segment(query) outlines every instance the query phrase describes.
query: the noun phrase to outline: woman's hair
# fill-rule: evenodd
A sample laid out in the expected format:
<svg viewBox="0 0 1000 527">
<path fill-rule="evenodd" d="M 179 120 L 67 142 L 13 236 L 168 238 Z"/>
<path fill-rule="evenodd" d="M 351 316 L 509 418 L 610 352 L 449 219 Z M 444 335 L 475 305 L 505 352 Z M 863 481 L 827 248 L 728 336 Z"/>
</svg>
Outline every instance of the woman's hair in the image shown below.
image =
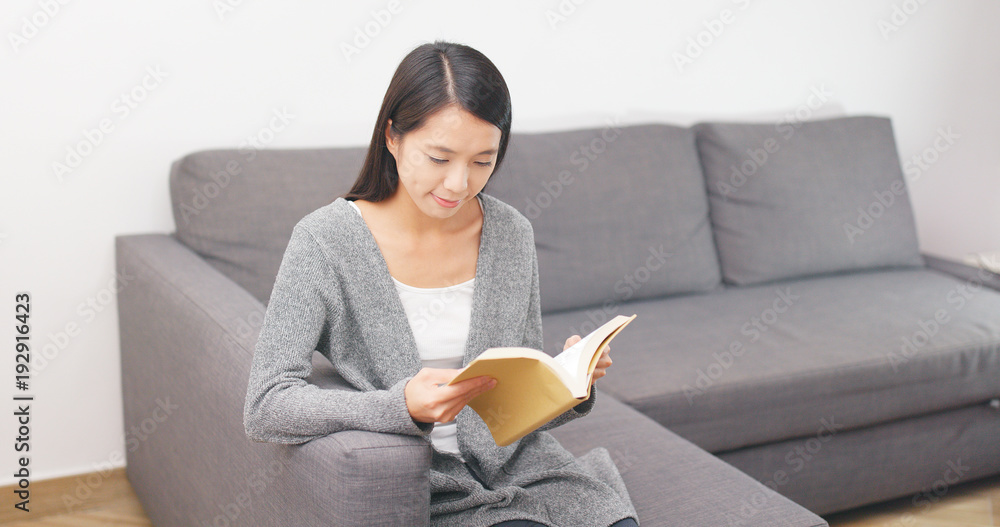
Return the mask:
<svg viewBox="0 0 1000 527">
<path fill-rule="evenodd" d="M 494 64 L 480 52 L 466 45 L 441 41 L 421 45 L 411 51 L 399 64 L 386 91 L 365 160 L 358 177 L 350 191 L 341 197 L 348 200 L 362 199 L 377 202 L 388 198 L 395 191 L 398 184 L 398 174 L 395 159 L 387 148 L 385 136 L 388 119 L 392 120 L 392 135 L 400 136 L 421 127 L 429 116 L 448 105 L 457 105 L 481 119 L 498 127 L 501 131 L 501 137 L 492 174 L 496 174 L 504 157 L 509 137 L 511 122 L 511 104 L 508 89 L 502 76 Z"/>
</svg>

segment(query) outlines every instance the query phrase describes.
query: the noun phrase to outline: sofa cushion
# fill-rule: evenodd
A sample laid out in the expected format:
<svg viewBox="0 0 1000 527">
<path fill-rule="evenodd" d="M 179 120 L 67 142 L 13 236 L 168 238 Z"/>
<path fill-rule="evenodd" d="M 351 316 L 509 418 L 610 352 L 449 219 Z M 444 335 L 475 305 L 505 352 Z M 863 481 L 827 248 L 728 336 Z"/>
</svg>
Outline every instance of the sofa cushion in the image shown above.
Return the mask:
<svg viewBox="0 0 1000 527">
<path fill-rule="evenodd" d="M 921 265 L 913 216 L 889 118 L 871 116 L 857 116 L 778 124 L 706 122 L 694 126 L 711 207 L 711 217 L 724 281 L 740 285 L 854 269 Z"/>
<path fill-rule="evenodd" d="M 970 281 L 962 281 L 929 269 L 860 271 L 676 298 L 639 301 L 622 306 L 619 312 L 639 315 L 627 330 L 618 335 L 610 348 L 614 364 L 596 386 L 703 448 L 715 452 L 811 435 L 826 426 L 846 430 L 976 403 L 1000 396 L 1000 293 Z M 547 342 L 556 345 L 574 333 L 587 314 L 579 311 L 548 315 L 542 323 Z"/>
<path fill-rule="evenodd" d="M 503 167 L 491 177 L 485 191 L 520 210 L 533 224 L 539 264 L 542 313 L 588 306 L 600 306 L 635 299 L 709 290 L 720 284 L 719 268 L 708 221 L 708 204 L 692 130 L 663 124 L 616 126 L 612 124 L 605 128 L 513 135 Z"/>
<path fill-rule="evenodd" d="M 330 202 L 350 189 L 364 160 L 366 147 L 337 149 L 209 150 L 189 154 L 173 163 L 170 178 L 170 188 L 177 238 L 202 256 L 212 265 L 243 287 L 264 304 L 268 302 L 279 265 L 295 224 L 308 213 Z"/>
<path fill-rule="evenodd" d="M 565 448 L 578 457 L 599 454 L 602 449 L 607 451 L 624 481 L 642 525 L 672 525 L 683 526 L 706 525 L 751 525 L 816 527 L 827 525 L 821 518 L 651 420 L 628 406 L 602 392 L 589 416 L 571 421 L 549 431 Z"/>
</svg>

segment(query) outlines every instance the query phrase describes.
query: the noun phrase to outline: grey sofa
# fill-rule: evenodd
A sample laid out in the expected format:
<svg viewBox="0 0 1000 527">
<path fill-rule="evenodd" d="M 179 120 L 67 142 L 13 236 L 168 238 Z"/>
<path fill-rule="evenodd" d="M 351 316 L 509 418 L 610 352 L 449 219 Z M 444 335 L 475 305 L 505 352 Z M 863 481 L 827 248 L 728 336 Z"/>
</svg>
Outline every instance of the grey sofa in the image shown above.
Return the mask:
<svg viewBox="0 0 1000 527">
<path fill-rule="evenodd" d="M 592 415 L 552 430 L 552 435 L 578 456 L 597 446 L 607 447 L 623 476 L 643 525 L 826 526 L 820 515 L 901 496 L 913 495 L 1000 472 L 1000 380 L 1000 277 L 919 253 L 913 219 L 889 119 L 858 116 L 793 123 L 702 123 L 692 127 L 651 124 L 512 135 L 506 161 L 483 190 L 521 210 L 533 223 L 539 260 L 546 351 L 554 355 L 569 334 L 584 334 L 617 313 L 640 315 L 613 344 L 614 367 L 596 385 L 602 396 Z M 255 443 L 244 434 L 243 407 L 251 358 L 268 297 L 291 229 L 300 218 L 347 191 L 364 159 L 364 147 L 323 149 L 215 150 L 192 153 L 174 163 L 169 177 L 176 232 L 117 236 L 117 269 L 135 277 L 118 297 L 128 477 L 155 525 L 419 525 L 427 523 L 430 445 L 421 438 L 355 431 L 343 432 L 298 445 Z M 352 390 L 317 352 L 309 380 L 323 388 Z"/>
</svg>

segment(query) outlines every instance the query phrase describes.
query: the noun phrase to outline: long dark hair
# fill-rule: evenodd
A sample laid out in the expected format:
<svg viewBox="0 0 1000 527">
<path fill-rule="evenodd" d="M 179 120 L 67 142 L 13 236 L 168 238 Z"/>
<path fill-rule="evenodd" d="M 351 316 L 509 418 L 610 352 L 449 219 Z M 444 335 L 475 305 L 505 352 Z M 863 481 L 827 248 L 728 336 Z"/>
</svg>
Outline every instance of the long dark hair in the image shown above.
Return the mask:
<svg viewBox="0 0 1000 527">
<path fill-rule="evenodd" d="M 496 174 L 504 157 L 509 138 L 511 122 L 511 104 L 508 88 L 498 69 L 485 55 L 466 45 L 442 41 L 419 45 L 401 61 L 391 80 L 383 101 L 365 160 L 358 177 L 350 191 L 341 197 L 348 200 L 362 199 L 374 202 L 382 201 L 392 195 L 398 184 L 398 174 L 395 159 L 387 149 L 385 135 L 388 119 L 392 119 L 392 134 L 400 136 L 423 125 L 428 116 L 449 105 L 456 104 L 479 118 L 496 126 L 502 131 L 496 159 L 491 175 Z"/>
</svg>

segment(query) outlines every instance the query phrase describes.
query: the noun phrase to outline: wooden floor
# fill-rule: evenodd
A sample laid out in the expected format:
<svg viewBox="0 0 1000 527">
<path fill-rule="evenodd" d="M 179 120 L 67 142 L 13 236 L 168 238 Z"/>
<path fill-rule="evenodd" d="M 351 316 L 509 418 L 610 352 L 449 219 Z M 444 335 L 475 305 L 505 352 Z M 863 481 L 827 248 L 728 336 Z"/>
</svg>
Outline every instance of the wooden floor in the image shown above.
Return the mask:
<svg viewBox="0 0 1000 527">
<path fill-rule="evenodd" d="M 122 468 L 106 472 L 34 482 L 31 487 L 29 512 L 25 513 L 13 508 L 8 498 L 3 499 L 6 506 L 0 513 L 0 524 L 15 527 L 85 527 L 112 526 L 151 526 Z M 910 497 L 826 517 L 832 527 L 1000 527 L 1000 476 L 949 487 L 938 503 L 914 506 Z M 13 487 L 0 488 L 0 494 L 8 497 L 13 495 Z"/>
<path fill-rule="evenodd" d="M 939 490 L 940 500 L 933 504 L 926 496 L 939 497 L 932 492 L 921 496 L 915 506 L 913 496 L 911 496 L 826 517 L 831 527 L 1000 527 L 1000 475 Z"/>
</svg>

